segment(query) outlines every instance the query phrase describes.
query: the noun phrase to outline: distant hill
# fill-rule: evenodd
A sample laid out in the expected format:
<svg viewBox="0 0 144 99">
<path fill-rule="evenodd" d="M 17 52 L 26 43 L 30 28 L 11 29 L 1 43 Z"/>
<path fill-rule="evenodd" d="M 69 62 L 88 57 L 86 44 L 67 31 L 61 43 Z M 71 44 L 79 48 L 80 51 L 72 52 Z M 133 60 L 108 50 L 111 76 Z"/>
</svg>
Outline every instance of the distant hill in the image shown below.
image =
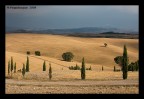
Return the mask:
<svg viewBox="0 0 144 99">
<path fill-rule="evenodd" d="M 21 33 L 44 33 L 53 34 L 51 33 L 56 34 L 63 34 L 78 33 L 91 33 L 96 34 L 106 32 L 112 32 L 123 33 L 138 34 L 138 31 L 131 30 L 127 30 L 114 28 L 108 28 L 94 27 L 87 27 L 79 28 L 65 29 L 24 29 L 12 27 L 6 27 L 6 32 L 10 32 Z"/>
</svg>

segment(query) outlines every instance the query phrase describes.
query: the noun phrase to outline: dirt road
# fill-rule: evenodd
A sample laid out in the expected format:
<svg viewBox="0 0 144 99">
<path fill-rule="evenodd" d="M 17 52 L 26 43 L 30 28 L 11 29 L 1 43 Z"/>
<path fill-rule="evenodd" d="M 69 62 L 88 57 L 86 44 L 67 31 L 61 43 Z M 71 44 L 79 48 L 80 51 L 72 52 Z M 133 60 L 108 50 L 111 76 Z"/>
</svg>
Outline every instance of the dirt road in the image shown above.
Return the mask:
<svg viewBox="0 0 144 99">
<path fill-rule="evenodd" d="M 24 80 L 25 81 L 19 80 L 6 79 L 6 94 L 15 93 L 27 93 L 50 94 L 107 94 L 105 93 L 112 94 L 110 93 L 114 94 L 116 93 L 121 94 L 121 93 L 125 94 L 127 93 L 138 94 L 138 80 L 123 80 L 105 81 L 99 81 L 87 80 L 83 81 L 81 80 L 63 81 L 46 81 L 42 82 L 38 81 L 34 81 Z"/>
</svg>

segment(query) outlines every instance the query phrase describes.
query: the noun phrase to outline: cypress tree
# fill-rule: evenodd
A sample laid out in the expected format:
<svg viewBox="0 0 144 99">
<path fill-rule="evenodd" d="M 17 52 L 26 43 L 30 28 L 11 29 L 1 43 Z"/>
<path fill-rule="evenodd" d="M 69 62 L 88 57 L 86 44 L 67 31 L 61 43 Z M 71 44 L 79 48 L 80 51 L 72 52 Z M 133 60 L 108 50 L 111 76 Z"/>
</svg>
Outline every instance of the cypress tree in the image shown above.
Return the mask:
<svg viewBox="0 0 144 99">
<path fill-rule="evenodd" d="M 85 61 L 83 56 L 82 62 L 81 75 L 81 79 L 84 80 L 86 75 L 85 74 Z"/>
<path fill-rule="evenodd" d="M 102 67 L 102 72 L 104 69 L 102 65 Z"/>
<path fill-rule="evenodd" d="M 116 67 L 114 65 L 114 71 L 116 71 Z"/>
<path fill-rule="evenodd" d="M 92 70 L 90 65 L 89 71 L 90 70 Z"/>
<path fill-rule="evenodd" d="M 15 61 L 14 69 L 14 73 L 16 73 L 16 63 Z"/>
<path fill-rule="evenodd" d="M 135 64 L 135 70 L 138 71 L 139 69 L 139 61 L 136 61 Z"/>
<path fill-rule="evenodd" d="M 127 79 L 128 71 L 128 61 L 127 50 L 126 45 L 124 45 L 123 56 L 122 67 L 123 65 L 123 79 Z"/>
<path fill-rule="evenodd" d="M 76 69 L 74 70 L 78 70 L 78 66 L 77 63 L 75 67 Z"/>
<path fill-rule="evenodd" d="M 10 73 L 10 60 L 8 63 L 8 76 Z"/>
<path fill-rule="evenodd" d="M 13 65 L 13 57 L 11 57 L 11 77 L 12 77 Z"/>
<path fill-rule="evenodd" d="M 44 60 L 43 67 L 43 71 L 46 71 L 46 64 Z"/>
<path fill-rule="evenodd" d="M 51 63 L 49 65 L 49 78 L 51 81 L 52 76 L 52 72 Z"/>
<path fill-rule="evenodd" d="M 29 57 L 27 55 L 26 67 L 26 72 L 29 72 Z"/>
<path fill-rule="evenodd" d="M 23 78 L 25 75 L 26 69 L 25 68 L 25 64 L 23 64 L 22 72 Z"/>
</svg>

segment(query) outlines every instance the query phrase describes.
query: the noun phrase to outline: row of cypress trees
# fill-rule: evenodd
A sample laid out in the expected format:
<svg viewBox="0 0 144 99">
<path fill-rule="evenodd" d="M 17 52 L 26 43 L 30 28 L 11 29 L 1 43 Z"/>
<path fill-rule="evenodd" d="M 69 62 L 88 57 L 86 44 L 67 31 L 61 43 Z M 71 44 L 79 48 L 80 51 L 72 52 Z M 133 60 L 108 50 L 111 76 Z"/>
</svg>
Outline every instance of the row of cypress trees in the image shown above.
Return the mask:
<svg viewBox="0 0 144 99">
<path fill-rule="evenodd" d="M 9 76 L 11 72 L 11 76 L 12 78 L 13 71 L 13 69 L 15 74 L 16 72 L 16 61 L 14 65 L 13 62 L 14 64 L 13 59 L 13 58 L 12 56 L 10 61 L 8 61 L 8 74 Z"/>
<path fill-rule="evenodd" d="M 16 72 L 16 61 L 14 65 L 13 62 L 14 64 L 13 60 L 13 57 L 11 57 L 11 61 L 8 61 L 8 74 L 9 76 L 11 72 L 11 76 L 12 78 L 13 71 L 13 69 L 15 74 Z M 25 74 L 25 72 L 29 72 L 29 58 L 27 56 L 26 66 L 26 70 L 25 68 L 25 64 L 23 64 L 22 73 L 23 77 Z"/>
<path fill-rule="evenodd" d="M 22 74 L 24 78 L 26 72 L 29 72 L 29 57 L 27 55 L 26 67 L 25 69 L 25 64 L 23 62 Z"/>
<path fill-rule="evenodd" d="M 14 65 L 13 63 L 13 57 L 11 57 L 11 61 L 8 61 L 8 74 L 9 76 L 11 72 L 11 76 L 12 78 L 12 73 L 14 69 L 14 73 L 16 73 L 16 61 Z M 23 62 L 22 74 L 24 78 L 26 72 L 29 72 L 29 58 L 27 55 L 26 66 L 25 65 Z M 50 66 L 49 69 L 49 77 L 51 80 L 52 76 L 52 72 L 51 63 L 48 65 Z M 43 71 L 46 71 L 46 64 L 44 60 L 43 67 Z"/>
<path fill-rule="evenodd" d="M 51 63 L 49 65 L 49 78 L 51 81 L 52 76 L 52 72 Z M 43 67 L 43 71 L 46 71 L 46 64 L 44 60 Z"/>
</svg>

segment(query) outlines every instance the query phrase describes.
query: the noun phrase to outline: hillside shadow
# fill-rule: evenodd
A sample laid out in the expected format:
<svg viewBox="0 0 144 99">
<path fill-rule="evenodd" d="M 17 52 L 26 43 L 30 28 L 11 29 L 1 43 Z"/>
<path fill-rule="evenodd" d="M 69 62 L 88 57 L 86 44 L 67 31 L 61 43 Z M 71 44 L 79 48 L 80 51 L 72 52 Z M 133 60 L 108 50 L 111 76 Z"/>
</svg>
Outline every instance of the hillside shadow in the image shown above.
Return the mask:
<svg viewBox="0 0 144 99">
<path fill-rule="evenodd" d="M 69 61 L 66 61 L 62 59 L 58 59 L 58 60 L 68 62 L 73 62 L 73 60 Z"/>
<path fill-rule="evenodd" d="M 105 47 L 104 44 L 103 46 L 99 46 L 101 47 Z"/>
<path fill-rule="evenodd" d="M 58 59 L 61 61 L 65 61 L 66 60 Z"/>
</svg>

